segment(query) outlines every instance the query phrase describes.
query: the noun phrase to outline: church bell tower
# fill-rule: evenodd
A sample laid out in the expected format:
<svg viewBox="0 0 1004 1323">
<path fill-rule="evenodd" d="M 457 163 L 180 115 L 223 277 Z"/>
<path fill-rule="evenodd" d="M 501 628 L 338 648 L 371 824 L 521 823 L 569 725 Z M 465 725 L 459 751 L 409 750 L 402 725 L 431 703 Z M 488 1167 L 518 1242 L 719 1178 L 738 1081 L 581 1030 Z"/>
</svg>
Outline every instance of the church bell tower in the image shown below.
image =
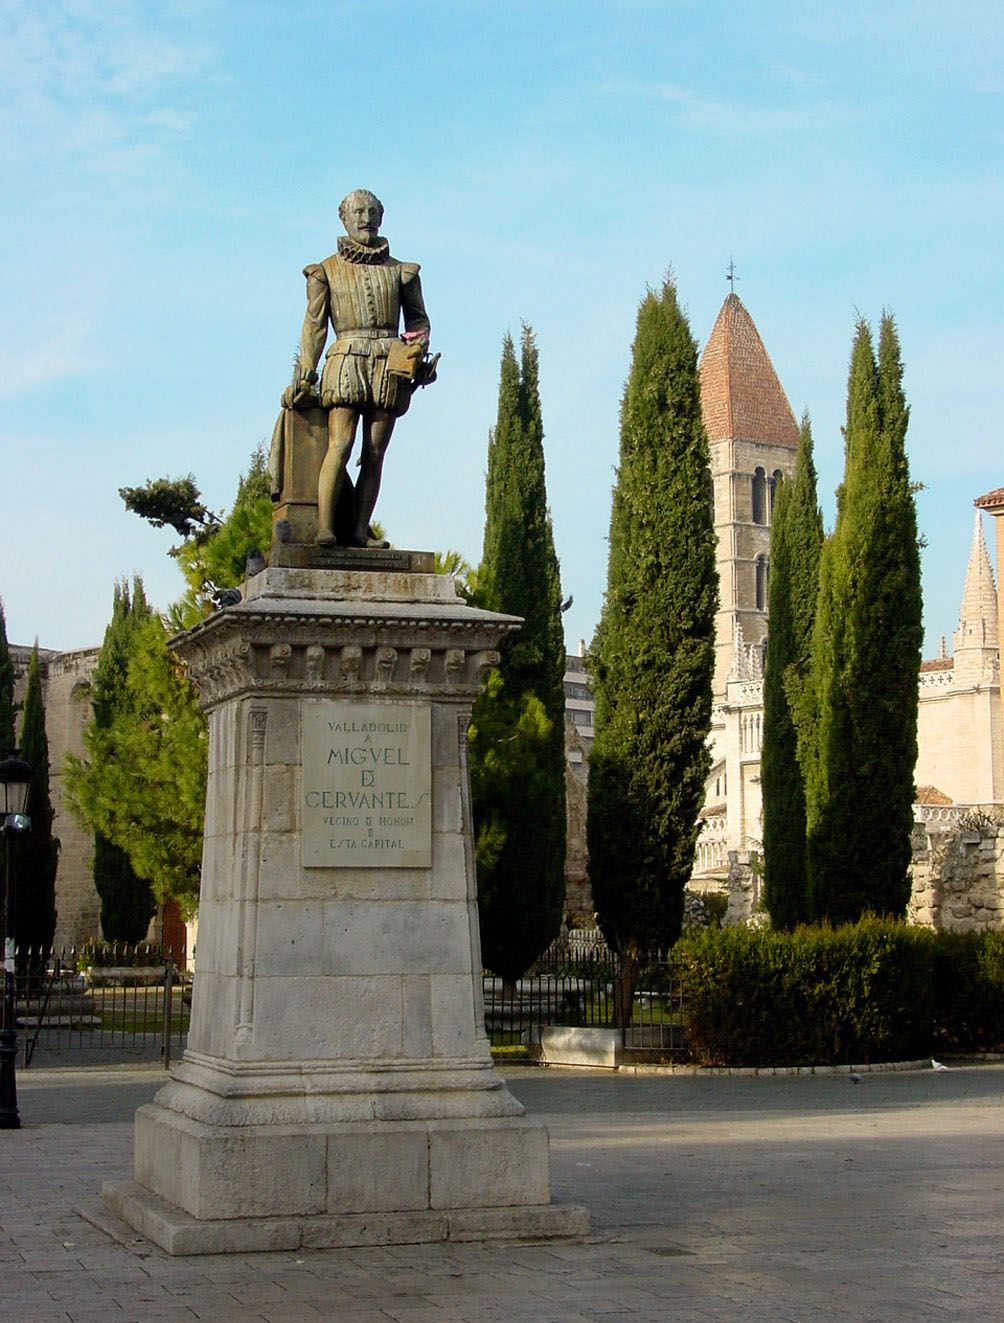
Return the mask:
<svg viewBox="0 0 1004 1323">
<path fill-rule="evenodd" d="M 700 360 L 702 411 L 710 448 L 720 596 L 716 625 L 715 700 L 723 701 L 730 672 L 750 666 L 761 674 L 767 629 L 770 529 L 774 500 L 779 484 L 793 475 L 800 429 L 752 318 L 734 291 L 726 298 Z M 746 656 L 737 656 L 737 648 L 745 649 Z"/>
</svg>

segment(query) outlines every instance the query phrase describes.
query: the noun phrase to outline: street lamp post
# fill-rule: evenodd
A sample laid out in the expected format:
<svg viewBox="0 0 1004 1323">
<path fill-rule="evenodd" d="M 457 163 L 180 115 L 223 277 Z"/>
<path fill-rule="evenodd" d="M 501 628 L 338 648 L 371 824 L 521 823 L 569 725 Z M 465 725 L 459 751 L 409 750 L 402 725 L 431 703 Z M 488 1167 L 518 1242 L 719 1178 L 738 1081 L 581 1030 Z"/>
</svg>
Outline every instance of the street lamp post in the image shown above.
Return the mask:
<svg viewBox="0 0 1004 1323">
<path fill-rule="evenodd" d="M 16 836 L 29 828 L 30 822 L 25 813 L 31 777 L 30 765 L 12 753 L 0 763 L 0 809 L 6 846 L 6 863 L 4 925 L 4 954 L 2 1024 L 0 1028 L 0 1129 L 12 1129 L 21 1127 L 17 1104 L 15 1067 L 17 1046 L 16 1033 L 14 904 L 15 895 L 13 857 Z"/>
</svg>

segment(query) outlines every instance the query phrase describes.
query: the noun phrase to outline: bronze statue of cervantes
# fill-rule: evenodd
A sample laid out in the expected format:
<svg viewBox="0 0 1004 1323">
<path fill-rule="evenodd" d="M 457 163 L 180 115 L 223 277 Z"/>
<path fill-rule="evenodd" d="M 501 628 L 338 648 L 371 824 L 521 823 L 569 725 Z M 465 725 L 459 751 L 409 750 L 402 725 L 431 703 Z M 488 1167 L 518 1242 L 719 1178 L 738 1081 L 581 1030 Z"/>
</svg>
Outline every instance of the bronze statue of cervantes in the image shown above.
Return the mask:
<svg viewBox="0 0 1004 1323">
<path fill-rule="evenodd" d="M 283 395 L 283 411 L 321 409 L 326 412 L 327 445 L 317 481 L 317 544 L 323 548 L 340 544 L 361 547 L 380 545 L 371 537 L 370 522 L 380 488 L 383 458 L 397 418 L 407 412 L 414 389 L 435 379 L 435 360 L 428 359 L 429 323 L 422 296 L 418 264 L 399 261 L 390 255 L 388 241 L 378 233 L 384 210 L 377 196 L 366 190 L 355 190 L 342 201 L 338 211 L 347 233 L 338 240 L 337 253 L 303 270 L 307 280 L 307 307 L 293 383 Z M 360 420 L 362 424 L 360 473 L 354 490 L 346 469 Z M 276 460 L 273 441 L 273 499 L 280 498 L 282 459 Z M 331 324 L 335 337 L 328 348 L 318 386 L 317 367 Z M 281 416 L 276 432 L 287 433 Z"/>
</svg>

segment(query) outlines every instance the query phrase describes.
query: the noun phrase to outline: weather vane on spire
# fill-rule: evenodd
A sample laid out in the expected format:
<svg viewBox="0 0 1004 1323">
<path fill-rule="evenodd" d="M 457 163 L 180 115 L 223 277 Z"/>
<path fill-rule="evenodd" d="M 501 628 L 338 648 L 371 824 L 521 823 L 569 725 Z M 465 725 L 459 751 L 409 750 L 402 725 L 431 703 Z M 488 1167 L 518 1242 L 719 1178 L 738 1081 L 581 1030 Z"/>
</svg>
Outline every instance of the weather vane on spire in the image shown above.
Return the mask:
<svg viewBox="0 0 1004 1323">
<path fill-rule="evenodd" d="M 730 259 L 729 266 L 727 269 L 727 278 L 730 284 L 730 292 L 734 293 L 734 281 L 739 278 L 735 274 L 735 268 L 733 259 L 730 253 Z"/>
</svg>

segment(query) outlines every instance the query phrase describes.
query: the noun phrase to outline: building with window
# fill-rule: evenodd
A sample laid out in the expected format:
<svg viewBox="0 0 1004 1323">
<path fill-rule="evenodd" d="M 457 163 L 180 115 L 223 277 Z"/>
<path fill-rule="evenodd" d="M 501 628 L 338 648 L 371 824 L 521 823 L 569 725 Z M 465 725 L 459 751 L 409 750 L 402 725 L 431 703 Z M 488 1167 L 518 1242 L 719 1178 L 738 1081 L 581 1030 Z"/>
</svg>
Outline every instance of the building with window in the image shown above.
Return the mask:
<svg viewBox="0 0 1004 1323">
<path fill-rule="evenodd" d="M 746 917 L 759 904 L 759 856 L 762 850 L 760 759 L 763 736 L 763 672 L 768 633 L 767 602 L 771 522 L 775 492 L 793 474 L 799 430 L 779 380 L 747 310 L 733 293 L 726 299 L 700 361 L 703 415 L 711 452 L 720 588 L 711 744 L 713 764 L 708 780 L 692 883 L 695 890 L 729 890 L 731 917 Z M 943 641 L 939 657 L 923 663 L 920 678 L 915 859 L 937 857 L 945 842 L 931 839 L 931 831 L 950 830 L 1004 801 L 998 593 L 978 514 L 951 657 Z M 1004 514 L 1000 492 L 978 499 L 977 507 Z M 928 921 L 925 905 L 915 903 L 911 912 L 921 921 Z M 926 864 L 914 868 L 917 889 Z"/>
<path fill-rule="evenodd" d="M 725 702 L 729 677 L 734 668 L 737 647 L 756 648 L 762 655 L 767 633 L 767 601 L 771 521 L 775 494 L 780 484 L 792 476 L 800 431 L 773 365 L 749 313 L 736 294 L 727 295 L 701 357 L 699 366 L 703 418 L 709 443 L 713 487 L 714 521 L 718 541 L 719 603 L 716 625 L 715 699 Z"/>
<path fill-rule="evenodd" d="M 799 427 L 753 320 L 737 295 L 727 295 L 700 360 L 702 408 L 710 449 L 720 594 L 717 618 L 711 747 L 712 757 L 691 885 L 695 891 L 728 891 L 732 919 L 746 917 L 758 905 L 762 827 L 760 759 L 763 736 L 763 675 L 767 644 L 771 525 L 776 491 L 794 473 Z M 913 917 L 922 923 L 1004 923 L 1004 879 L 983 878 L 979 898 L 962 900 L 956 886 L 973 888 L 964 879 L 940 877 L 946 852 L 965 849 L 967 824 L 999 813 L 1004 799 L 1004 744 L 1000 682 L 1000 628 L 1004 612 L 978 514 L 951 656 L 943 640 L 939 656 L 923 663 L 920 678 Z M 568 810 L 568 909 L 573 915 L 590 913 L 585 836 L 587 759 L 594 732 L 594 708 L 581 655 L 567 657 L 565 679 Z M 999 578 L 1004 537 L 1004 488 L 978 498 L 975 505 L 996 518 Z M 993 852 L 987 843 L 976 850 L 985 864 Z M 994 848 L 1004 853 L 1004 827 Z M 948 921 L 949 902 L 959 912 Z"/>
</svg>

